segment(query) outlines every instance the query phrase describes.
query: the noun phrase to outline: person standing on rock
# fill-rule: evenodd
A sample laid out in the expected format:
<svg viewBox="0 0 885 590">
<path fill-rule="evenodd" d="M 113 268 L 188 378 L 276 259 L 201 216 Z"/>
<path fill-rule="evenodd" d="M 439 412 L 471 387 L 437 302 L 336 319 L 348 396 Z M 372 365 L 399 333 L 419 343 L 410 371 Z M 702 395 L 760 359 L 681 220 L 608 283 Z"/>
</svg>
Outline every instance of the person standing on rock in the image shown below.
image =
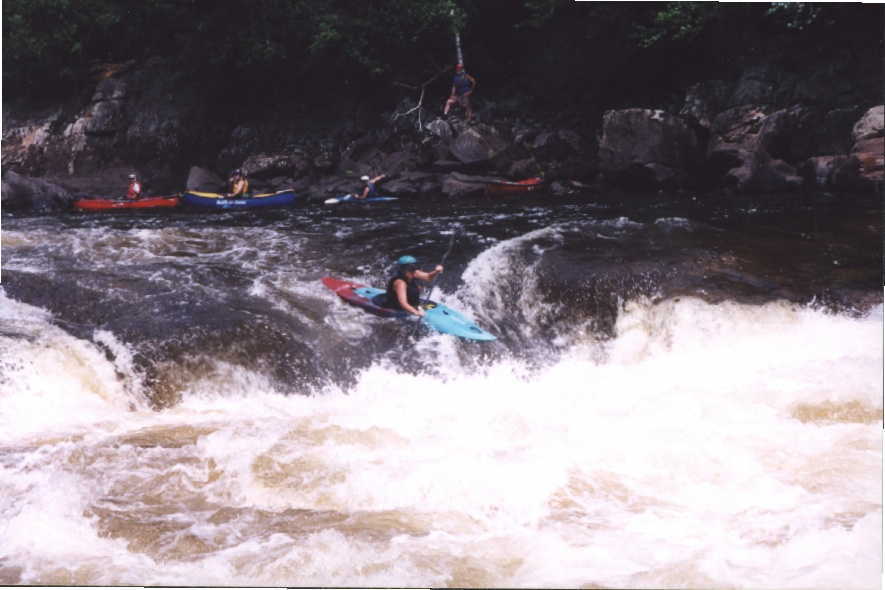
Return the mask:
<svg viewBox="0 0 885 590">
<path fill-rule="evenodd" d="M 467 114 L 467 122 L 471 121 L 473 117 L 473 112 L 471 107 L 469 98 L 476 86 L 476 80 L 465 71 L 463 65 L 459 63 L 455 67 L 455 74 L 453 80 L 453 84 L 450 95 L 444 106 L 443 115 L 447 116 L 452 106 L 457 103 L 463 107 Z"/>
<path fill-rule="evenodd" d="M 244 173 L 239 169 L 235 169 L 229 181 L 229 191 L 225 196 L 229 198 L 244 198 L 248 197 L 248 191 L 249 185 Z"/>
<path fill-rule="evenodd" d="M 371 179 L 369 176 L 365 175 L 361 177 L 361 181 L 367 183 L 361 193 L 353 195 L 358 199 L 364 199 L 368 197 L 373 197 L 378 196 L 378 193 L 375 184 L 385 177 L 385 174 L 382 174 Z"/>
<path fill-rule="evenodd" d="M 141 197 L 142 189 L 141 184 L 137 180 L 136 174 L 128 174 L 128 188 L 126 194 L 126 199 L 131 200 L 135 200 Z"/>
</svg>

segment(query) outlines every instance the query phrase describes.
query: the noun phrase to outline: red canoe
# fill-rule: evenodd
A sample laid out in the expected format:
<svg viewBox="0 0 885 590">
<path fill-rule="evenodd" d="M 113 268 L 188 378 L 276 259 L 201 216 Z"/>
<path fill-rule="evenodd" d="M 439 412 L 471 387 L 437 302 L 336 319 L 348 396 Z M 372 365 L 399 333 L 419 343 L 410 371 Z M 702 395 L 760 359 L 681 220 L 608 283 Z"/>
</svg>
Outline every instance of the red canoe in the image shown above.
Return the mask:
<svg viewBox="0 0 885 590">
<path fill-rule="evenodd" d="M 499 195 L 521 193 L 534 191 L 543 185 L 543 180 L 540 176 L 512 182 L 503 181 L 487 184 L 485 188 L 486 194 L 493 195 Z"/>
<path fill-rule="evenodd" d="M 121 209 L 139 209 L 176 207 L 179 203 L 179 199 L 176 195 L 169 197 L 149 197 L 131 200 L 123 199 L 114 200 L 112 199 L 79 199 L 73 202 L 73 206 L 79 210 L 90 211 Z"/>
</svg>

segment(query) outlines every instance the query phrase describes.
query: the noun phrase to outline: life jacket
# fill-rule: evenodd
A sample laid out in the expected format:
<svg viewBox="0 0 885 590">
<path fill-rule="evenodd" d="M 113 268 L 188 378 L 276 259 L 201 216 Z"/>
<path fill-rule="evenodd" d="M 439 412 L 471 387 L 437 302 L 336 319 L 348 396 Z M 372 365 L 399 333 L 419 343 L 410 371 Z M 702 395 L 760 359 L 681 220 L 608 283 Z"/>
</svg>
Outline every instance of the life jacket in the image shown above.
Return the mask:
<svg viewBox="0 0 885 590">
<path fill-rule="evenodd" d="M 248 191 L 248 181 L 243 177 L 239 182 L 235 180 L 232 184 L 231 189 L 231 196 L 244 196 Z"/>
<path fill-rule="evenodd" d="M 129 184 L 129 186 L 126 195 L 126 199 L 136 199 L 140 197 L 141 193 L 141 186 L 139 182 L 133 182 Z"/>
<path fill-rule="evenodd" d="M 398 299 L 394 284 L 396 280 L 403 280 L 406 284 L 406 289 L 407 301 L 412 307 L 417 307 L 420 302 L 420 288 L 415 278 L 411 282 L 403 276 L 399 274 L 389 280 L 387 284 L 386 297 L 387 297 L 385 307 L 393 309 L 402 309 Z"/>
<path fill-rule="evenodd" d="M 462 95 L 473 89 L 473 83 L 464 71 L 454 74 L 453 83 L 457 95 Z"/>
<path fill-rule="evenodd" d="M 367 182 L 368 189 L 369 189 L 366 196 L 369 197 L 373 197 L 377 195 L 377 191 L 376 188 L 375 183 L 369 182 L 368 184 Z"/>
</svg>

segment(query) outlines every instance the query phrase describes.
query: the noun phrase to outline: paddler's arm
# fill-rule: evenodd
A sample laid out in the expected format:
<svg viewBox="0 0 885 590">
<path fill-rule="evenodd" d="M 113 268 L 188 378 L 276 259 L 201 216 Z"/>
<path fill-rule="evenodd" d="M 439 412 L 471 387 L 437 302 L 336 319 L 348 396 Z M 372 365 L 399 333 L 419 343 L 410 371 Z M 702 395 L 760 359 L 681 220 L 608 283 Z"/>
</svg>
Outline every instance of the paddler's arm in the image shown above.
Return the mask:
<svg viewBox="0 0 885 590">
<path fill-rule="evenodd" d="M 467 73 L 467 77 L 471 84 L 470 88 L 465 94 L 465 96 L 470 96 L 476 88 L 476 83 L 477 85 L 476 79 L 471 76 Z"/>
<path fill-rule="evenodd" d="M 406 291 L 406 283 L 402 280 L 398 280 L 394 282 L 394 287 L 397 297 L 397 299 L 401 307 L 408 312 L 419 317 L 423 317 L 426 313 L 419 308 L 412 307 L 408 302 Z"/>
<path fill-rule="evenodd" d="M 443 268 L 441 265 L 437 265 L 434 270 L 430 272 L 426 272 L 418 270 L 415 271 L 415 277 L 424 281 L 430 281 L 443 272 Z"/>
</svg>

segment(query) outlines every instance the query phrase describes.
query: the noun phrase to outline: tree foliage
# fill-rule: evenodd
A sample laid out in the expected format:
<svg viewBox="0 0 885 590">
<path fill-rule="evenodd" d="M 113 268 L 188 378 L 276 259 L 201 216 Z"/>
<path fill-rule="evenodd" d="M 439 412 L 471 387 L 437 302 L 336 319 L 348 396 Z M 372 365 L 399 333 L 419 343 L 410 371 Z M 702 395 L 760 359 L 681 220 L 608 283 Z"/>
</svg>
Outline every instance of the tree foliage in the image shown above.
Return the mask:
<svg viewBox="0 0 885 590">
<path fill-rule="evenodd" d="M 567 0 L 137 0 L 5 0 L 3 4 L 3 76 L 8 96 L 28 93 L 65 92 L 90 82 L 86 74 L 95 62 L 118 62 L 160 57 L 181 74 L 243 91 L 285 88 L 289 93 L 327 95 L 333 92 L 362 92 L 398 81 L 417 83 L 454 62 L 453 29 L 461 31 L 467 60 L 473 73 L 482 72 L 483 88 L 496 87 L 503 91 L 529 93 L 541 100 L 582 100 L 573 93 L 591 91 L 601 103 L 616 93 L 624 97 L 640 96 L 654 85 L 678 84 L 680 76 L 707 69 L 724 68 L 754 51 L 802 46 L 823 48 L 827 42 L 881 47 L 881 10 L 870 6 L 809 3 L 726 4 L 703 2 L 574 2 Z"/>
</svg>

